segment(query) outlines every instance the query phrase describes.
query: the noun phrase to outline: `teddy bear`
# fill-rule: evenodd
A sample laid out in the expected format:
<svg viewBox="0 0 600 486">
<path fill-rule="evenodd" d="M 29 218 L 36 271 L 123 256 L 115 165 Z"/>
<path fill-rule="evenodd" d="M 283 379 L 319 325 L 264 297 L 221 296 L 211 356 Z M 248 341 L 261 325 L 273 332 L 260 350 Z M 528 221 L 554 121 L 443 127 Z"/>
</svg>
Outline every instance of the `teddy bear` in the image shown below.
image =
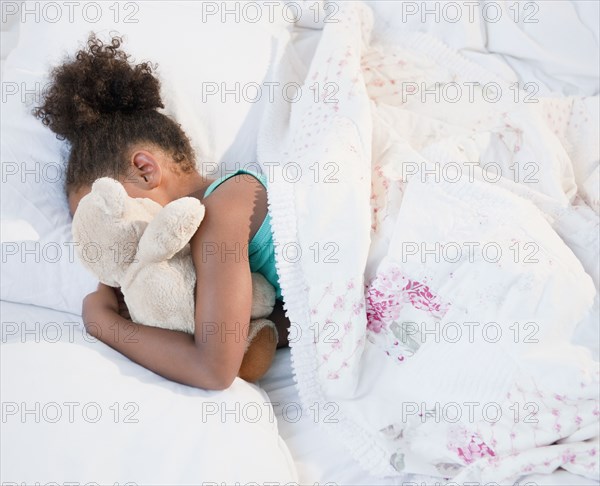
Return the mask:
<svg viewBox="0 0 600 486">
<path fill-rule="evenodd" d="M 78 258 L 102 283 L 112 287 L 120 287 L 132 321 L 146 325 L 194 333 L 194 292 L 196 277 L 189 242 L 204 218 L 205 208 L 198 199 L 191 197 L 180 198 L 163 207 L 151 199 L 130 197 L 121 183 L 109 177 L 103 177 L 94 181 L 90 193 L 82 198 L 73 217 L 72 231 Z M 256 381 L 265 373 L 274 357 L 278 336 L 274 323 L 266 318 L 273 312 L 276 294 L 272 285 L 260 273 L 252 273 L 252 298 L 251 319 L 246 344 L 246 350 L 238 376 L 248 381 Z"/>
</svg>

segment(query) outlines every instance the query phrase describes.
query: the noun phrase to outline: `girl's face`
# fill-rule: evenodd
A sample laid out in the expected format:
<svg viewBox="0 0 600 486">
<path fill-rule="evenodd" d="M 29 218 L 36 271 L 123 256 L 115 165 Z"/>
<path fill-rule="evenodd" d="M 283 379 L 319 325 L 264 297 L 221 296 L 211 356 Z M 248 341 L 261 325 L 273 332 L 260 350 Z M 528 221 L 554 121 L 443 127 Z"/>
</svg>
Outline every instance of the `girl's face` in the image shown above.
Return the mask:
<svg viewBox="0 0 600 486">
<path fill-rule="evenodd" d="M 132 149 L 130 157 L 130 163 L 127 174 L 119 178 L 128 195 L 133 198 L 149 198 L 164 206 L 173 199 L 167 189 L 172 185 L 171 180 L 173 176 L 172 171 L 164 170 L 171 162 L 162 150 L 157 150 L 153 147 L 147 148 L 143 147 Z M 91 185 L 84 185 L 78 189 L 70 192 L 68 196 L 70 214 L 74 214 L 81 199 L 91 191 Z"/>
<path fill-rule="evenodd" d="M 205 179 L 197 172 L 183 173 L 173 168 L 175 162 L 161 150 L 151 147 L 147 148 L 137 148 L 131 152 L 128 174 L 118 177 L 130 198 L 148 198 L 163 206 L 176 199 L 196 193 L 203 193 L 212 180 Z M 82 186 L 78 189 L 71 191 L 68 195 L 70 214 L 74 214 L 81 199 L 91 191 L 91 184 Z"/>
<path fill-rule="evenodd" d="M 162 205 L 164 205 L 169 202 L 165 197 L 162 191 L 156 190 L 154 191 L 145 189 L 138 184 L 133 183 L 125 179 L 124 180 L 120 180 L 129 196 L 133 198 L 149 198 Z M 91 185 L 85 185 L 76 190 L 71 191 L 68 195 L 68 199 L 70 214 L 73 216 L 81 199 L 91 191 Z"/>
</svg>

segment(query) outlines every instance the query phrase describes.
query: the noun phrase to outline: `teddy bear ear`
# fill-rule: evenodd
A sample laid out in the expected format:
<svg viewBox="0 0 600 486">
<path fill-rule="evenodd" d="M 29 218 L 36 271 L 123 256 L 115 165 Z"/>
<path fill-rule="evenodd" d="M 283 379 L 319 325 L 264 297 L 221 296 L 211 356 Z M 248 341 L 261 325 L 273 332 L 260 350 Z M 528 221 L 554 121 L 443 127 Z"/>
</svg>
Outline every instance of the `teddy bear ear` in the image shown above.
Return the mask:
<svg viewBox="0 0 600 486">
<path fill-rule="evenodd" d="M 118 217 L 123 216 L 125 203 L 128 196 L 122 184 L 116 180 L 108 177 L 98 178 L 93 184 L 91 192 L 104 203 L 106 213 Z"/>
</svg>

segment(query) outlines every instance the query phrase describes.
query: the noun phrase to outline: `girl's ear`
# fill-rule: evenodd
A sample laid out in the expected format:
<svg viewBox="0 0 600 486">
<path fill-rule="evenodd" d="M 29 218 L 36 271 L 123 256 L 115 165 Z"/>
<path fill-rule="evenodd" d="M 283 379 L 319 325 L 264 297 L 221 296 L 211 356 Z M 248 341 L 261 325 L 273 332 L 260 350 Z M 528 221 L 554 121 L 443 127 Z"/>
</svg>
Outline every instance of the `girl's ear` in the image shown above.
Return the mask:
<svg viewBox="0 0 600 486">
<path fill-rule="evenodd" d="M 132 182 L 142 189 L 147 190 L 152 190 L 159 186 L 162 180 L 162 168 L 157 158 L 150 152 L 146 150 L 135 150 L 131 156 L 131 168 L 130 177 L 133 179 L 127 182 Z"/>
</svg>

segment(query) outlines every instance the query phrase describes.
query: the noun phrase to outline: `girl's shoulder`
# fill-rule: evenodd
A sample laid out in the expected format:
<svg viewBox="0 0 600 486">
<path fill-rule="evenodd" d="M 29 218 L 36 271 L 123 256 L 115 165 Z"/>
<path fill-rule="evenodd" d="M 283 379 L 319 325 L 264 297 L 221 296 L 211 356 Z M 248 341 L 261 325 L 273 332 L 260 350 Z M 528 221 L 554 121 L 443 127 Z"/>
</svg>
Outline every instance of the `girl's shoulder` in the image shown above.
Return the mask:
<svg viewBox="0 0 600 486">
<path fill-rule="evenodd" d="M 198 230 L 206 233 L 208 239 L 222 238 L 241 239 L 247 238 L 243 243 L 248 244 L 259 231 L 268 216 L 266 181 L 264 174 L 245 170 L 239 170 L 214 180 L 205 191 L 202 201 L 206 211 L 204 219 Z M 242 231 L 243 236 L 237 231 Z"/>
</svg>

